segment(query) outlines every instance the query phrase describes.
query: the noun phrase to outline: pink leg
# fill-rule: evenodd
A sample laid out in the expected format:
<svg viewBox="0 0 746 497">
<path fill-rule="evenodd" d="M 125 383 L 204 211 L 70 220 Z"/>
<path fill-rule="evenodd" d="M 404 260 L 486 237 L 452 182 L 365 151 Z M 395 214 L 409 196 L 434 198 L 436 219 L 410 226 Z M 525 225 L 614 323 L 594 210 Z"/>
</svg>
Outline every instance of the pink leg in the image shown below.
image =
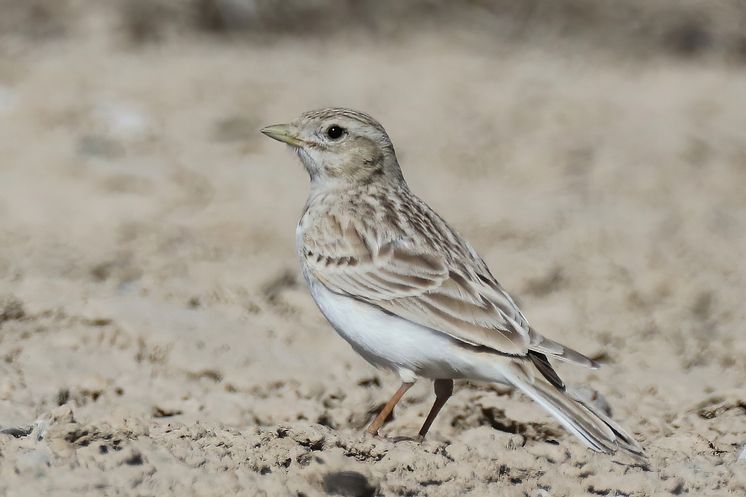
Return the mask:
<svg viewBox="0 0 746 497">
<path fill-rule="evenodd" d="M 434 403 L 419 433 L 419 439 L 422 440 L 425 436 L 441 409 L 453 393 L 453 380 L 447 379 L 438 379 L 434 381 L 434 389 L 436 396 Z"/>
<path fill-rule="evenodd" d="M 383 408 L 367 429 L 368 434 L 377 435 L 379 430 L 394 408 L 399 401 L 407 391 L 414 383 L 403 383 L 400 387 Z"/>
</svg>

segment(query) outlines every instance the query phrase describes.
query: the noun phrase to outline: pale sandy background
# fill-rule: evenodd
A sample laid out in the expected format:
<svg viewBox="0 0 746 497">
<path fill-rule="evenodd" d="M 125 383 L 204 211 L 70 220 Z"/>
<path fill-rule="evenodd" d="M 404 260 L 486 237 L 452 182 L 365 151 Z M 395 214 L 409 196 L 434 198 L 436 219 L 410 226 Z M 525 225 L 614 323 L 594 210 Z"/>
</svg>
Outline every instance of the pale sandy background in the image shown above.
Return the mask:
<svg viewBox="0 0 746 497">
<path fill-rule="evenodd" d="M 0 371 L 0 494 L 69 496 L 312 495 L 452 495 L 564 496 L 745 495 L 746 491 L 746 403 L 746 7 L 740 1 L 486 1 L 451 10 L 438 2 L 317 2 L 186 1 L 172 2 L 0 1 Z M 304 110 L 342 104 L 373 113 L 390 131 L 411 187 L 475 244 L 503 284 L 516 295 L 535 328 L 599 359 L 605 366 L 594 373 L 559 365 L 563 377 L 602 391 L 620 422 L 636 435 L 649 454 L 648 467 L 588 451 L 528 400 L 496 386 L 460 384 L 424 444 L 364 438 L 360 429 L 397 386 L 397 380 L 368 366 L 326 325 L 298 278 L 293 231 L 305 199 L 308 179 L 292 153 L 256 132 L 263 125 L 291 119 Z M 383 431 L 390 436 L 415 434 L 432 401 L 431 386 L 424 381 L 412 390 Z"/>
</svg>

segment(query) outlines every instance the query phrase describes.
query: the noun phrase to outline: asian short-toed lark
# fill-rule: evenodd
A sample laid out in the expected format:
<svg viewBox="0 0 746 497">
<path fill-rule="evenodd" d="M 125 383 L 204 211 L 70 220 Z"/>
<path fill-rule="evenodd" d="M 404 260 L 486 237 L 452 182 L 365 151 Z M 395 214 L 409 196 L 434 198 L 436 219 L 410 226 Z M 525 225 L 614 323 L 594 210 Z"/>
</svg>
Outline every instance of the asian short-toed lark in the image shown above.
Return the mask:
<svg viewBox="0 0 746 497">
<path fill-rule="evenodd" d="M 538 333 L 532 328 L 510 295 L 503 289 L 474 248 L 410 190 L 402 174 L 392 143 L 382 125 L 366 114 L 345 108 L 329 108 L 305 113 L 291 123 L 262 128 L 263 134 L 292 146 L 311 177 L 310 193 L 297 229 L 297 246 L 303 273 L 313 297 L 324 316 L 353 349 L 373 365 L 393 371 L 401 378 L 402 385 L 367 429 L 375 435 L 402 396 L 419 376 L 434 380 L 436 400 L 418 435 L 424 437 L 441 408 L 452 393 L 454 379 L 468 379 L 512 385 L 542 406 L 592 450 L 609 453 L 619 450 L 640 458 L 643 451 L 633 438 L 596 406 L 568 390 L 550 363 L 551 358 L 591 368 L 599 367 L 593 360 Z"/>
</svg>

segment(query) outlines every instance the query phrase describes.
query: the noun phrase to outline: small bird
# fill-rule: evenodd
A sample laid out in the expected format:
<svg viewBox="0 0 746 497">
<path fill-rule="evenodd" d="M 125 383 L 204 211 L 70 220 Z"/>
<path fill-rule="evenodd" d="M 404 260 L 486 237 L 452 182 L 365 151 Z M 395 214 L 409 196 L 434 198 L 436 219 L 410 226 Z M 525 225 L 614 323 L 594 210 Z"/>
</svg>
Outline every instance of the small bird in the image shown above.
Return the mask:
<svg viewBox="0 0 746 497">
<path fill-rule="evenodd" d="M 567 388 L 548 359 L 555 359 L 594 369 L 599 365 L 587 357 L 536 332 L 509 294 L 502 288 L 476 250 L 410 189 L 403 176 L 391 141 L 381 124 L 365 113 L 345 108 L 328 108 L 306 112 L 291 123 L 267 126 L 260 132 L 291 147 L 297 154 L 310 177 L 310 192 L 296 231 L 297 249 L 304 277 L 318 308 L 342 338 L 371 364 L 398 374 L 402 384 L 366 430 L 375 436 L 403 395 L 420 376 L 434 380 L 435 401 L 417 437 L 423 439 L 452 392 L 455 378 L 506 384 L 515 387 L 542 406 L 590 449 L 606 453 L 621 451 L 639 459 L 644 453 L 636 441 L 598 407 Z"/>
</svg>

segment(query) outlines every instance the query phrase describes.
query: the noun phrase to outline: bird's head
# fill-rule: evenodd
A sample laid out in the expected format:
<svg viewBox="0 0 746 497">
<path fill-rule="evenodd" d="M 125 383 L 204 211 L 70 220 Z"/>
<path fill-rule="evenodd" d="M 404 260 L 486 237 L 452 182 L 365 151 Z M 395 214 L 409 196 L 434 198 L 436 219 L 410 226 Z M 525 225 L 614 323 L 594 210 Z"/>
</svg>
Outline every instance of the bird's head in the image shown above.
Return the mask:
<svg viewBox="0 0 746 497">
<path fill-rule="evenodd" d="M 338 186 L 342 187 L 379 181 L 403 181 L 402 176 L 391 141 L 381 124 L 365 113 L 343 108 L 327 108 L 304 113 L 291 123 L 267 126 L 260 131 L 266 135 L 289 145 L 296 151 L 311 178 L 312 182 L 325 186 Z"/>
</svg>

